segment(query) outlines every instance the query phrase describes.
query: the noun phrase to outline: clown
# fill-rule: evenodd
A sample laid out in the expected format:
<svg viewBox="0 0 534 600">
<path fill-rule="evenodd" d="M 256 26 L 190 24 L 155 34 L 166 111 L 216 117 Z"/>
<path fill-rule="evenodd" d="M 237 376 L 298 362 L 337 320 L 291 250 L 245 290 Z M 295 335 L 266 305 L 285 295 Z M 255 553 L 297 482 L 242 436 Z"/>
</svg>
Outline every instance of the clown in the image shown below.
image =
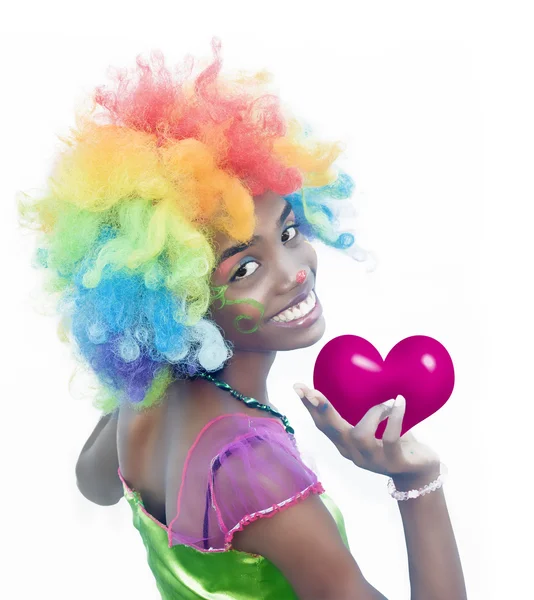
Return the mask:
<svg viewBox="0 0 534 600">
<path fill-rule="evenodd" d="M 112 86 L 97 88 L 89 111 L 80 114 L 50 177 L 47 193 L 37 200 L 22 199 L 18 208 L 25 223 L 38 231 L 37 264 L 47 270 L 46 289 L 55 295 L 61 319 L 60 336 L 96 376 L 99 386 L 94 402 L 104 415 L 80 454 L 76 470 L 80 491 L 93 502 L 107 506 L 126 496 L 162 598 L 266 600 L 384 598 L 362 575 L 350 551 L 342 514 L 298 450 L 294 429 L 268 397 L 266 381 L 277 352 L 307 347 L 322 339 L 325 327 L 322 305 L 316 291 L 317 257 L 312 242 L 320 241 L 360 261 L 368 258 L 351 233 L 339 231 L 339 214 L 352 195 L 352 179 L 334 167 L 342 146 L 314 139 L 270 90 L 267 74 L 222 76 L 220 42 L 213 40 L 213 61 L 200 69 L 191 58 L 172 72 L 159 53 L 138 61 L 135 71 L 116 71 Z M 398 490 L 422 487 L 440 474 L 437 454 L 410 438 L 410 459 L 399 439 L 404 406 L 374 406 L 356 427 L 350 427 L 320 393 L 301 385 L 295 387 L 319 428 L 358 466 L 392 476 Z M 413 582 L 420 597 L 431 597 L 445 580 L 456 594 L 463 584 L 447 512 L 437 486 L 434 493 L 415 500 L 423 507 L 406 515 L 411 572 L 432 569 L 437 573 Z M 381 447 L 373 435 L 379 423 L 389 417 Z M 438 559 L 426 550 L 439 539 L 446 550 Z M 421 533 L 432 522 L 434 535 Z"/>
</svg>

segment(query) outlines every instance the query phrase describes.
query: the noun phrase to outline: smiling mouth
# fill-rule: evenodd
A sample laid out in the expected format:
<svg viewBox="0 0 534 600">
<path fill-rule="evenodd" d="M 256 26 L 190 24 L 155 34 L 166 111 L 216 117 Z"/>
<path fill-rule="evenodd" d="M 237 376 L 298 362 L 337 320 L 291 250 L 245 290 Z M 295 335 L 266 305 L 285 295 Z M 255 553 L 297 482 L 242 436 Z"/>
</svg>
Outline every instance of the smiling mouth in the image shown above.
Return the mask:
<svg viewBox="0 0 534 600">
<path fill-rule="evenodd" d="M 295 322 L 299 321 L 311 314 L 318 305 L 318 301 L 313 289 L 312 289 L 305 300 L 279 313 L 270 319 L 272 322 L 281 324 Z"/>
</svg>

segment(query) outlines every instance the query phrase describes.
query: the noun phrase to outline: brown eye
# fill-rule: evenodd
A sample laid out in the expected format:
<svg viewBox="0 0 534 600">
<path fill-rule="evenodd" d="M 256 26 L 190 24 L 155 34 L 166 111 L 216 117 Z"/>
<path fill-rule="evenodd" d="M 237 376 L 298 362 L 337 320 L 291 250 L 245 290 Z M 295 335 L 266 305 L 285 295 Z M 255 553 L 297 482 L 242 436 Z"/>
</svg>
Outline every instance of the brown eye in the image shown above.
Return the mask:
<svg viewBox="0 0 534 600">
<path fill-rule="evenodd" d="M 291 225 L 282 233 L 282 237 L 281 238 L 283 243 L 285 243 L 289 241 L 294 238 L 297 234 L 297 225 Z"/>
</svg>

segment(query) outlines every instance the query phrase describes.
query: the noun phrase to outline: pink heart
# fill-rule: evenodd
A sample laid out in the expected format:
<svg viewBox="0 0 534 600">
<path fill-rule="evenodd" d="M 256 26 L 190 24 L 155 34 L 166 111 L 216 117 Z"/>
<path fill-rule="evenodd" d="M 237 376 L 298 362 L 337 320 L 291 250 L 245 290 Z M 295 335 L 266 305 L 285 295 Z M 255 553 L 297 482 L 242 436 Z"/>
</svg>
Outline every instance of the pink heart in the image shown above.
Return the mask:
<svg viewBox="0 0 534 600">
<path fill-rule="evenodd" d="M 325 395 L 342 417 L 352 425 L 356 425 L 371 407 L 393 398 L 400 394 L 407 400 L 401 435 L 440 409 L 448 401 L 454 386 L 454 369 L 450 355 L 442 344 L 430 337 L 419 335 L 406 338 L 395 345 L 384 360 L 374 346 L 362 337 L 351 335 L 343 335 L 330 340 L 321 350 L 316 360 L 313 377 L 314 387 Z M 381 439 L 387 423 L 386 419 L 376 429 L 376 438 Z"/>
</svg>

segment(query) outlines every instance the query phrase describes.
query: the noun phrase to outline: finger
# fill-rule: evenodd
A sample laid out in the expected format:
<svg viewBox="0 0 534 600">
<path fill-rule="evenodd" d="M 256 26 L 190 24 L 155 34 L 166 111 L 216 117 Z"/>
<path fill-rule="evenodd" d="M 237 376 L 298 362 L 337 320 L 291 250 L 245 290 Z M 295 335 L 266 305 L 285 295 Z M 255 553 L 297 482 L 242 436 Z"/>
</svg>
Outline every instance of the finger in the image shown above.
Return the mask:
<svg viewBox="0 0 534 600">
<path fill-rule="evenodd" d="M 298 396 L 303 400 L 304 400 L 304 404 L 308 407 L 308 403 L 312 404 L 316 409 L 319 404 L 319 400 L 312 394 L 309 387 L 302 383 L 294 383 L 293 387 Z"/>
<path fill-rule="evenodd" d="M 351 443 L 351 447 L 355 447 L 364 459 L 368 460 L 372 459 L 378 448 L 382 446 L 382 441 L 376 438 L 376 430 L 380 422 L 388 418 L 391 413 L 393 399 L 384 403 L 373 406 L 356 425 L 350 433 Z"/>
<path fill-rule="evenodd" d="M 394 400 L 388 400 L 388 401 L 374 406 L 370 408 L 356 425 L 355 428 L 357 430 L 356 434 L 366 438 L 374 434 L 380 422 L 388 418 L 391 412 Z"/>
<path fill-rule="evenodd" d="M 304 384 L 299 383 L 294 385 L 294 389 L 308 409 L 314 421 L 316 426 L 336 444 L 341 443 L 349 431 L 353 429 L 352 425 L 345 420 L 341 416 L 334 407 L 320 391 L 310 388 Z"/>
<path fill-rule="evenodd" d="M 386 451 L 389 446 L 389 449 L 400 439 L 402 428 L 403 419 L 405 414 L 406 404 L 405 398 L 399 394 L 396 399 L 387 423 L 382 439 Z"/>
<path fill-rule="evenodd" d="M 301 399 L 303 399 L 305 405 L 310 411 L 314 418 L 317 416 L 325 413 L 331 405 L 324 395 L 320 392 L 302 383 L 298 383 L 293 386 L 295 390 Z"/>
</svg>

